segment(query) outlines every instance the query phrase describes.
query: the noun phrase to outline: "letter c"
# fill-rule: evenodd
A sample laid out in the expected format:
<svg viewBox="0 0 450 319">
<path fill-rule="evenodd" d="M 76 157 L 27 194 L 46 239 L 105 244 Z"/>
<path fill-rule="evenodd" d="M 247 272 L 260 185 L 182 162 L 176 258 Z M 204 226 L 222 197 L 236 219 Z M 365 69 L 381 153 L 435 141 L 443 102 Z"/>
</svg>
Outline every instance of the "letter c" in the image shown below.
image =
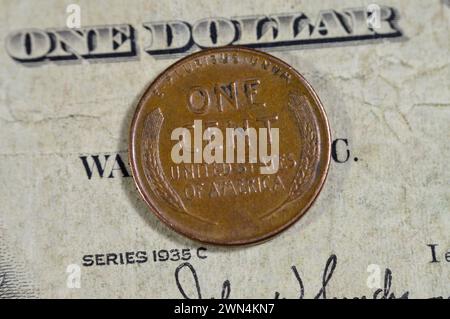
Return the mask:
<svg viewBox="0 0 450 319">
<path fill-rule="evenodd" d="M 337 153 L 337 146 L 338 142 L 342 142 L 348 147 L 348 140 L 346 139 L 337 139 L 333 141 L 332 146 L 331 154 L 334 161 L 338 163 L 344 163 L 348 161 L 350 157 L 350 152 L 348 148 L 346 149 L 346 157 L 343 159 L 339 159 Z"/>
</svg>

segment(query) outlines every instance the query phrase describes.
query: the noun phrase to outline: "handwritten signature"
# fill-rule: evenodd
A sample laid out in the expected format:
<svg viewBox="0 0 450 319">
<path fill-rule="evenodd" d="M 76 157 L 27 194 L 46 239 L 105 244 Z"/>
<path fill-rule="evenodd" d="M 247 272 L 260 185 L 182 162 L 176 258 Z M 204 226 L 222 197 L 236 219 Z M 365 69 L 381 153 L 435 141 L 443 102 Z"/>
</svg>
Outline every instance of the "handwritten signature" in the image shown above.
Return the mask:
<svg viewBox="0 0 450 319">
<path fill-rule="evenodd" d="M 202 292 L 196 270 L 190 263 L 186 262 L 178 266 L 175 271 L 175 279 L 178 290 L 185 299 L 202 299 Z M 333 254 L 328 259 L 324 268 L 321 280 L 321 287 L 318 292 L 314 294 L 314 299 L 335 299 L 338 297 L 330 297 L 328 292 L 331 280 L 337 265 L 337 256 Z M 409 291 L 404 291 L 403 293 L 396 295 L 392 290 L 392 271 L 386 267 L 384 277 L 384 284 L 382 288 L 376 290 L 371 297 L 373 299 L 409 299 Z M 298 294 L 297 298 L 301 299 L 305 298 L 305 286 L 296 266 L 291 267 L 295 281 L 298 286 Z M 192 287 L 183 286 L 180 280 L 180 274 L 182 271 L 186 271 L 192 275 L 195 294 L 189 296 L 185 291 L 192 291 Z M 221 293 L 220 295 L 222 299 L 226 299 L 230 298 L 231 292 L 231 284 L 229 280 L 225 280 L 222 285 Z M 275 291 L 274 298 L 278 299 L 282 297 L 278 291 Z M 367 296 L 361 296 L 359 297 L 351 297 L 354 298 L 367 299 Z M 442 299 L 442 296 L 432 297 Z"/>
</svg>

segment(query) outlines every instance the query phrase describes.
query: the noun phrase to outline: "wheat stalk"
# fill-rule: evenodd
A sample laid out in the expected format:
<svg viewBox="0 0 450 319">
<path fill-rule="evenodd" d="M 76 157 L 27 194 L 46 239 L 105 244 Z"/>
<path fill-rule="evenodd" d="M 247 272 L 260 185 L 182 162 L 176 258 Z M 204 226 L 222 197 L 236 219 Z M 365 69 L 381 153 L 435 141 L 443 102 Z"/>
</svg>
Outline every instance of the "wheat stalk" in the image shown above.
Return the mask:
<svg viewBox="0 0 450 319">
<path fill-rule="evenodd" d="M 149 183 L 151 189 L 155 195 L 168 204 L 174 209 L 179 212 L 184 213 L 200 221 L 210 224 L 217 224 L 197 216 L 193 215 L 188 212 L 179 195 L 175 192 L 167 181 L 163 171 L 159 156 L 159 134 L 164 118 L 159 108 L 157 108 L 146 117 L 142 137 L 142 156 L 144 173 Z"/>
<path fill-rule="evenodd" d="M 268 218 L 283 208 L 287 204 L 302 195 L 312 181 L 314 176 L 316 161 L 316 156 L 318 152 L 318 138 L 314 123 L 315 120 L 311 110 L 311 106 L 306 98 L 295 93 L 291 93 L 289 98 L 288 107 L 293 113 L 298 126 L 303 144 L 302 151 L 300 157 L 299 166 L 286 200 L 282 204 L 261 216 L 259 217 L 262 219 Z"/>
<path fill-rule="evenodd" d="M 291 201 L 298 197 L 302 194 L 312 181 L 315 170 L 314 167 L 316 164 L 316 157 L 318 150 L 318 142 L 317 133 L 314 124 L 314 118 L 311 112 L 311 106 L 305 97 L 292 94 L 288 105 L 293 112 L 300 130 L 300 135 L 303 142 L 302 152 L 300 158 L 299 167 L 293 182 L 289 193 L 288 200 Z"/>
</svg>

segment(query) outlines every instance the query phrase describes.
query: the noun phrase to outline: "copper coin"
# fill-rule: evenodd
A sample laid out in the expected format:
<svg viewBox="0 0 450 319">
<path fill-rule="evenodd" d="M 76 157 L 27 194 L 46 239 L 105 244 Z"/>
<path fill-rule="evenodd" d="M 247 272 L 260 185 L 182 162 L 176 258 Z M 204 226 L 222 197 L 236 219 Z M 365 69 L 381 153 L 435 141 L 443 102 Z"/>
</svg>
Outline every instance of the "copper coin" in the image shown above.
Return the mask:
<svg viewBox="0 0 450 319">
<path fill-rule="evenodd" d="M 133 176 L 139 192 L 152 211 L 167 225 L 190 238 L 209 243 L 229 245 L 248 244 L 266 239 L 289 227 L 306 212 L 318 195 L 326 178 L 330 159 L 330 132 L 326 115 L 318 96 L 304 78 L 289 65 L 266 53 L 241 47 L 223 47 L 192 54 L 178 61 L 158 76 L 141 97 L 131 124 L 129 153 Z"/>
</svg>

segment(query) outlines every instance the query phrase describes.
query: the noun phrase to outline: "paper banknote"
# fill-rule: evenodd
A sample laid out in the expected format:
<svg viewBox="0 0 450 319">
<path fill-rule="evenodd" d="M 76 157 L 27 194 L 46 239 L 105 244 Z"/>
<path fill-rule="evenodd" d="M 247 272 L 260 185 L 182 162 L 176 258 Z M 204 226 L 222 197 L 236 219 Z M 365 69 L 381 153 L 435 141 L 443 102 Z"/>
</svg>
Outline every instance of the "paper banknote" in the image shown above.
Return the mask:
<svg viewBox="0 0 450 319">
<path fill-rule="evenodd" d="M 450 297 L 450 142 L 450 5 L 448 1 L 335 1 L 255 0 L 205 1 L 26 1 L 0 0 L 0 258 L 0 297 L 11 298 L 392 298 Z M 130 125 L 137 101 L 148 85 L 167 67 L 193 51 L 226 45 L 241 45 L 265 51 L 290 64 L 308 80 L 321 98 L 329 119 L 332 138 L 332 158 L 326 184 L 313 206 L 296 224 L 272 239 L 257 245 L 229 248 L 193 241 L 171 230 L 148 209 L 136 190 L 128 162 L 128 139 Z"/>
</svg>

